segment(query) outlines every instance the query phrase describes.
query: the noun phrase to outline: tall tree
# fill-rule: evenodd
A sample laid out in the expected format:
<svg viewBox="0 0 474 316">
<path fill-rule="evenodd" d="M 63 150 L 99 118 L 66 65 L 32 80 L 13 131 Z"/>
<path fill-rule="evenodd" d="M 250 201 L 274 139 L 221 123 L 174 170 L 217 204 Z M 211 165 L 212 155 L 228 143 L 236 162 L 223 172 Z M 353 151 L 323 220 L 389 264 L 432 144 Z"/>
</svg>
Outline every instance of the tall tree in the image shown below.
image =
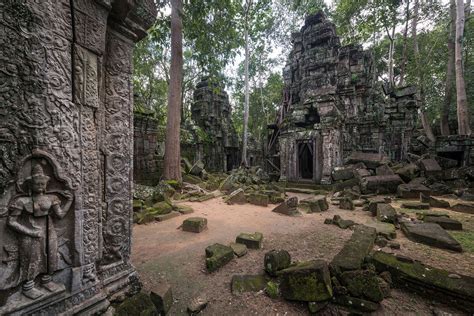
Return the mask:
<svg viewBox="0 0 474 316">
<path fill-rule="evenodd" d="M 248 136 L 248 130 L 249 108 L 249 60 L 250 56 L 249 51 L 249 19 L 250 9 L 252 5 L 252 0 L 245 0 L 244 26 L 244 30 L 245 44 L 244 42 L 245 50 L 245 92 L 243 128 L 242 156 L 241 161 L 242 165 L 247 166 L 247 158 Z"/>
<path fill-rule="evenodd" d="M 402 60 L 400 66 L 400 71 L 399 86 L 403 86 L 405 82 L 405 71 L 407 62 L 408 54 L 408 29 L 410 17 L 410 0 L 406 0 L 406 7 L 405 26 L 403 36 L 403 45 Z"/>
<path fill-rule="evenodd" d="M 418 41 L 417 34 L 417 30 L 419 15 L 419 0 L 414 0 L 414 11 L 412 21 L 412 34 L 414 55 L 418 65 L 417 69 L 418 89 L 418 99 L 421 103 L 420 110 L 420 115 L 423 128 L 425 133 L 429 140 L 433 142 L 435 141 L 435 137 L 433 132 L 424 107 L 425 106 L 424 89 L 423 72 L 419 66 L 421 61 Z"/>
<path fill-rule="evenodd" d="M 456 4 L 455 0 L 450 0 L 450 18 L 449 22 L 448 45 L 448 57 L 446 70 L 445 91 L 444 101 L 443 101 L 440 118 L 440 126 L 441 134 L 445 136 L 450 134 L 449 123 L 449 118 L 450 106 L 452 102 L 453 97 L 455 61 L 455 45 L 456 23 Z"/>
<path fill-rule="evenodd" d="M 171 0 L 171 54 L 170 81 L 168 93 L 167 127 L 165 141 L 164 171 L 163 174 L 164 179 L 181 181 L 180 158 L 180 138 L 181 104 L 183 65 L 183 47 L 182 40 L 183 34 L 182 11 L 182 0 Z"/>
<path fill-rule="evenodd" d="M 463 68 L 463 39 L 465 18 L 464 5 L 463 0 L 456 0 L 456 30 L 455 53 L 456 86 L 458 128 L 458 135 L 470 135 L 471 133 L 468 107 Z"/>
</svg>

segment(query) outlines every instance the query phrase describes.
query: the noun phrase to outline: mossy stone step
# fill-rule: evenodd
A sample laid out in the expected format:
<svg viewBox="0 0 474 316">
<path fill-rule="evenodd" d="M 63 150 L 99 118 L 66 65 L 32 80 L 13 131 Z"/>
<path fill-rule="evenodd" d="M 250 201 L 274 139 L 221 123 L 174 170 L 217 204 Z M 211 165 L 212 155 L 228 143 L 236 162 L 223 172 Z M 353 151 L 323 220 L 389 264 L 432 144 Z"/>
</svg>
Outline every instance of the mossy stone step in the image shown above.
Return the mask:
<svg viewBox="0 0 474 316">
<path fill-rule="evenodd" d="M 217 243 L 209 246 L 205 249 L 206 257 L 206 267 L 209 272 L 212 272 L 217 270 L 229 262 L 234 258 L 234 253 L 231 247 Z"/>
<path fill-rule="evenodd" d="M 250 249 L 259 249 L 262 247 L 263 235 L 262 233 L 256 232 L 254 233 L 243 233 L 239 234 L 236 238 L 236 243 L 244 244 L 245 245 Z"/>
<path fill-rule="evenodd" d="M 206 218 L 198 217 L 191 217 L 184 220 L 183 223 L 182 227 L 183 231 L 198 233 L 199 233 L 206 229 L 207 227 L 207 220 Z"/>
</svg>

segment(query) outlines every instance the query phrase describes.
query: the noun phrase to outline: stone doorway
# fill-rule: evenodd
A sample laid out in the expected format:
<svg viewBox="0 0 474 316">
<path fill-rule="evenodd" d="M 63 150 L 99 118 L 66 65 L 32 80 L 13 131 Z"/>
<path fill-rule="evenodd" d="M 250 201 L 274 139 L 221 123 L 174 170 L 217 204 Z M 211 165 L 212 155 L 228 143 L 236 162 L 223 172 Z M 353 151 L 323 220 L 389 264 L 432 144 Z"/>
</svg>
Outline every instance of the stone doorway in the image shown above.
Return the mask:
<svg viewBox="0 0 474 316">
<path fill-rule="evenodd" d="M 305 180 L 313 180 L 314 172 L 314 148 L 312 140 L 306 140 L 297 142 L 298 152 L 298 173 L 300 179 Z"/>
</svg>

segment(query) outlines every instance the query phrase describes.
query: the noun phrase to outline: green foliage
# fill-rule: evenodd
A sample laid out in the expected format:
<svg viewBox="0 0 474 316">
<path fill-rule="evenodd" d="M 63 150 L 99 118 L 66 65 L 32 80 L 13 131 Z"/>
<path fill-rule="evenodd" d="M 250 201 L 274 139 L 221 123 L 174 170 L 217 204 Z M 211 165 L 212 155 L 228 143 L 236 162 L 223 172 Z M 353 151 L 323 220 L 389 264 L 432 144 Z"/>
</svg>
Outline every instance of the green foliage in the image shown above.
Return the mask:
<svg viewBox="0 0 474 316">
<path fill-rule="evenodd" d="M 452 231 L 450 232 L 449 232 L 461 245 L 464 251 L 472 253 L 474 253 L 474 231 Z"/>
</svg>

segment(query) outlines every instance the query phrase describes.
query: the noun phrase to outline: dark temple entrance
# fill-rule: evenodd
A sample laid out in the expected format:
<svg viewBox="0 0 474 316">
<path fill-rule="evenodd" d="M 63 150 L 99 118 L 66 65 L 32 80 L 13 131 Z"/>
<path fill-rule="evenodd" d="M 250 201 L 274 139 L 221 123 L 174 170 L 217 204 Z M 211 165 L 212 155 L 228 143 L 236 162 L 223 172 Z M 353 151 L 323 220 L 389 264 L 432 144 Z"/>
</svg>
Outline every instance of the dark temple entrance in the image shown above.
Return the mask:
<svg viewBox="0 0 474 316">
<path fill-rule="evenodd" d="M 298 161 L 299 177 L 302 179 L 312 180 L 313 178 L 314 168 L 313 164 L 314 160 L 314 149 L 312 141 L 308 140 L 309 141 L 298 141 Z"/>
</svg>

